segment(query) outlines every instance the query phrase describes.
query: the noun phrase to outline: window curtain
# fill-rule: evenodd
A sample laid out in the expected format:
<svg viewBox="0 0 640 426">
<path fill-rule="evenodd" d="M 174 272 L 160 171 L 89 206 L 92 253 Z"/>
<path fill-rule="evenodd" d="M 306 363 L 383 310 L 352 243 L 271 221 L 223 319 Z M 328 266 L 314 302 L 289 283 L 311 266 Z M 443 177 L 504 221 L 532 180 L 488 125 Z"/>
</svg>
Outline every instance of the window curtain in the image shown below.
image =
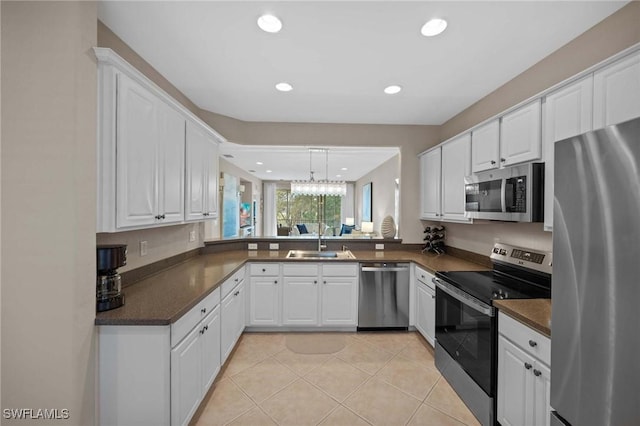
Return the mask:
<svg viewBox="0 0 640 426">
<path fill-rule="evenodd" d="M 264 237 L 277 236 L 276 206 L 276 190 L 277 182 L 263 182 L 263 198 L 264 202 L 263 217 L 264 223 L 263 233 Z"/>
<path fill-rule="evenodd" d="M 346 183 L 346 195 L 342 197 L 341 204 L 341 221 L 344 225 L 346 217 L 355 218 L 355 183 Z"/>
</svg>

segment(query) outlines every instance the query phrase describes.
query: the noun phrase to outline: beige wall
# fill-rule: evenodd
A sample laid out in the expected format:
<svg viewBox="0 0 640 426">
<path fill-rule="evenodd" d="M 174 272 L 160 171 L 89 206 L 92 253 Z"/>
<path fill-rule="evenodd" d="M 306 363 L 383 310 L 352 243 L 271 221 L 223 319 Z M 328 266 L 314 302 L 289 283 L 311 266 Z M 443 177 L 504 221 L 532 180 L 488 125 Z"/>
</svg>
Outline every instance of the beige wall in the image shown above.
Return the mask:
<svg viewBox="0 0 640 426">
<path fill-rule="evenodd" d="M 399 221 L 402 225 L 398 236 L 406 243 L 421 243 L 423 226 L 418 218 L 419 208 L 419 163 L 417 155 L 421 152 L 438 143 L 439 126 L 353 124 L 291 123 L 245 122 L 206 111 L 201 111 L 200 117 L 228 139 L 237 143 L 260 145 L 315 145 L 338 146 L 398 147 L 400 151 L 400 217 Z"/>
<path fill-rule="evenodd" d="M 359 226 L 362 219 L 362 206 L 363 204 L 362 191 L 364 185 L 370 182 L 372 183 L 372 220 L 374 224 L 374 230 L 381 236 L 380 227 L 385 216 L 391 215 L 395 220 L 395 191 L 396 185 L 395 181 L 400 175 L 400 155 L 396 155 L 369 173 L 358 180 L 355 184 L 355 194 L 356 206 L 355 210 L 356 224 Z"/>
<path fill-rule="evenodd" d="M 203 231 L 204 227 L 202 223 L 187 224 L 115 233 L 100 233 L 96 235 L 96 244 L 127 244 L 127 265 L 119 269 L 120 273 L 143 266 L 203 246 L 204 236 Z M 140 256 L 140 241 L 147 241 L 147 255 Z M 192 230 L 195 234 L 195 241 L 190 242 L 189 237 Z"/>
<path fill-rule="evenodd" d="M 2 192 L 2 304 L 2 408 L 56 408 L 69 410 L 71 418 L 55 424 L 94 425 L 95 375 L 94 321 L 95 311 L 96 131 L 96 64 L 91 49 L 96 43 L 97 8 L 94 2 L 3 2 L 2 7 Z M 31 424 L 35 422 L 3 420 L 3 424 Z"/>
</svg>

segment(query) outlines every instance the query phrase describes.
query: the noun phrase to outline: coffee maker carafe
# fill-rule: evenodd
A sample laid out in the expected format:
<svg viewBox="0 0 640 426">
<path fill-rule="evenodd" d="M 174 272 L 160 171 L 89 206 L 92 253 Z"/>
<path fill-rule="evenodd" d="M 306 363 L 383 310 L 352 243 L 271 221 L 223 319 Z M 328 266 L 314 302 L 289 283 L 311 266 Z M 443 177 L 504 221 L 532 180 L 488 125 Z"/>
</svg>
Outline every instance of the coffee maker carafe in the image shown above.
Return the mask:
<svg viewBox="0 0 640 426">
<path fill-rule="evenodd" d="M 97 245 L 97 294 L 96 307 L 98 312 L 114 309 L 124 305 L 124 295 L 121 291 L 121 277 L 117 272 L 117 268 L 126 265 L 127 246 L 123 244 L 118 244 L 114 245 Z"/>
</svg>

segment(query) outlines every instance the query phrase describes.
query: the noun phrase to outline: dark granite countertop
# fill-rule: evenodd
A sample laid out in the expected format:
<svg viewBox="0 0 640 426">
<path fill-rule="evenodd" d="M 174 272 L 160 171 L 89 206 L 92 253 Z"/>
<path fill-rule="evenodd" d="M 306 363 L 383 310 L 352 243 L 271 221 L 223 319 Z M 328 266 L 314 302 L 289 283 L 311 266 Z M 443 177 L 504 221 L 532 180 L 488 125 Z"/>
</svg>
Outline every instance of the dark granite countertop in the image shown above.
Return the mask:
<svg viewBox="0 0 640 426">
<path fill-rule="evenodd" d="M 248 261 L 273 262 L 318 262 L 318 259 L 286 259 L 287 251 L 256 251 L 238 250 L 212 254 L 203 254 L 192 257 L 179 264 L 147 277 L 124 289 L 125 305 L 118 309 L 97 313 L 95 325 L 169 325 L 181 317 L 228 278 Z M 449 255 L 424 254 L 407 250 L 389 251 L 352 251 L 357 259 L 330 260 L 324 262 L 401 261 L 413 262 L 432 272 L 459 270 L 487 270 L 487 267 Z"/>
<path fill-rule="evenodd" d="M 509 300 L 494 300 L 494 305 L 504 313 L 535 330 L 550 338 L 551 336 L 551 299 L 513 299 Z"/>
</svg>

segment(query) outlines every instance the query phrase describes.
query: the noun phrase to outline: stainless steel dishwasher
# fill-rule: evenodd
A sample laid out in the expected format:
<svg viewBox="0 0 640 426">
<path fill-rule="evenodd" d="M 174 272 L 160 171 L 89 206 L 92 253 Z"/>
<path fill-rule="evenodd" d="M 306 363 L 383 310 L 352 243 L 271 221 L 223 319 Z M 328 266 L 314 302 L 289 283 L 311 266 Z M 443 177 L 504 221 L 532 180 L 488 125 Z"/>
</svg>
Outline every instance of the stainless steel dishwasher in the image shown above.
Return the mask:
<svg viewBox="0 0 640 426">
<path fill-rule="evenodd" d="M 407 330 L 409 323 L 409 288 L 410 274 L 409 263 L 377 263 L 360 263 L 358 319 L 358 330 L 381 330 L 386 329 Z"/>
</svg>

